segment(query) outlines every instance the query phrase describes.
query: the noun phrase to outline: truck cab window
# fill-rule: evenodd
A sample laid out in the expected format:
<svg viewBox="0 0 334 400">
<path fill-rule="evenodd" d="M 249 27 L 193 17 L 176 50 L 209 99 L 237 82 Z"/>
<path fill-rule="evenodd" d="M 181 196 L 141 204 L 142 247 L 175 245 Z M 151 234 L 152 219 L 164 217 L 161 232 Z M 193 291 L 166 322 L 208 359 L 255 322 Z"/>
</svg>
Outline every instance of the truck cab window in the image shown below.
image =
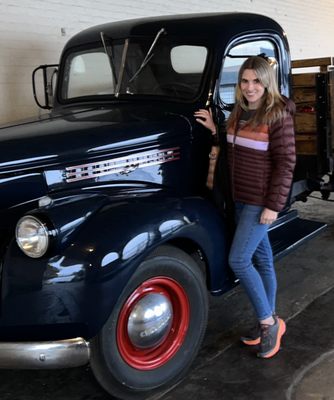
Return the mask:
<svg viewBox="0 0 334 400">
<path fill-rule="evenodd" d="M 277 52 L 274 43 L 268 40 L 259 40 L 250 42 L 250 41 L 241 43 L 230 49 L 224 59 L 219 82 L 219 101 L 228 109 L 235 103 L 235 88 L 237 84 L 239 70 L 242 64 L 248 57 L 253 56 L 261 55 L 269 59 L 268 60 L 276 70 L 278 78 L 278 71 Z"/>
<path fill-rule="evenodd" d="M 93 52 L 78 54 L 74 54 L 69 63 L 69 78 L 67 88 L 67 97 L 69 98 L 93 95 L 100 93 L 103 94 L 113 93 L 115 84 L 110 68 L 107 55 L 104 52 Z"/>
<path fill-rule="evenodd" d="M 207 56 L 207 50 L 204 46 L 185 45 L 176 46 L 171 49 L 171 63 L 174 70 L 175 71 L 180 74 L 201 74 L 204 69 Z"/>
</svg>

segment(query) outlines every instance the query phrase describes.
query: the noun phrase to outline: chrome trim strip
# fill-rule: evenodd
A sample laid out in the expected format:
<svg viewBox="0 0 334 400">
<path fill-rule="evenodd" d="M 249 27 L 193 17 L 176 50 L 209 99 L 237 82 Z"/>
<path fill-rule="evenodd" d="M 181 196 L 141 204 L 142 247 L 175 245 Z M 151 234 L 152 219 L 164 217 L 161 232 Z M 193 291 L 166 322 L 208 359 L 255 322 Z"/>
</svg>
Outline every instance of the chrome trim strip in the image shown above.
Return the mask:
<svg viewBox="0 0 334 400">
<path fill-rule="evenodd" d="M 65 340 L 45 342 L 0 342 L 0 368 L 5 369 L 47 369 L 68 368 L 81 366 L 87 364 L 89 360 L 89 342 L 79 337 Z"/>
<path fill-rule="evenodd" d="M 160 150 L 152 150 L 134 154 L 129 156 L 125 156 L 86 164 L 81 164 L 65 168 L 65 181 L 68 183 L 114 174 L 127 174 L 139 168 L 143 168 L 149 166 L 163 164 L 167 162 L 175 161 L 180 159 L 180 147 L 176 147 Z"/>
</svg>

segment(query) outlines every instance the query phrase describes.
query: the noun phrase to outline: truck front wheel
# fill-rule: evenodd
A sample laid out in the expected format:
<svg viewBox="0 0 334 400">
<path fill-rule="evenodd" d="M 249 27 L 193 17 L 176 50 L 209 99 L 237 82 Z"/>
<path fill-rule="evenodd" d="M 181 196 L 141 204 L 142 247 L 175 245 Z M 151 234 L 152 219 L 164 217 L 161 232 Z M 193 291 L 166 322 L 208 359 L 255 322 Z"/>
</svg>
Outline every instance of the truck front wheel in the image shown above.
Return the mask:
<svg viewBox="0 0 334 400">
<path fill-rule="evenodd" d="M 103 388 L 112 395 L 122 399 L 138 399 L 143 398 L 153 391 L 175 383 L 184 375 L 198 352 L 206 329 L 208 310 L 208 298 L 203 274 L 194 260 L 181 250 L 170 246 L 161 246 L 142 263 L 128 283 L 111 315 L 99 335 L 91 341 L 91 367 L 96 378 Z"/>
</svg>

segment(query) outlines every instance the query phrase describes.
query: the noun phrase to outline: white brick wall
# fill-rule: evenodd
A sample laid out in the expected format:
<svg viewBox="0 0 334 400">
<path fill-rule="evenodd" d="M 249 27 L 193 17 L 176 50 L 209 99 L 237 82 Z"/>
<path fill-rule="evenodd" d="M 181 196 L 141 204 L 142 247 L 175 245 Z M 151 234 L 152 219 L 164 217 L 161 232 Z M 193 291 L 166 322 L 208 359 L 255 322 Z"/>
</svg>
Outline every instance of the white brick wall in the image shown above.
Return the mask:
<svg viewBox="0 0 334 400">
<path fill-rule="evenodd" d="M 31 85 L 31 72 L 38 65 L 48 63 L 57 63 L 64 43 L 74 34 L 80 30 L 99 23 L 137 17 L 194 12 L 241 11 L 260 13 L 272 17 L 283 26 L 287 33 L 293 59 L 334 55 L 334 0 L 320 0 L 316 1 L 286 0 L 209 0 L 190 0 L 186 1 L 168 0 L 46 0 L 0 0 L 0 123 L 36 115 L 40 112 L 33 100 Z M 65 28 L 65 37 L 60 31 Z"/>
</svg>

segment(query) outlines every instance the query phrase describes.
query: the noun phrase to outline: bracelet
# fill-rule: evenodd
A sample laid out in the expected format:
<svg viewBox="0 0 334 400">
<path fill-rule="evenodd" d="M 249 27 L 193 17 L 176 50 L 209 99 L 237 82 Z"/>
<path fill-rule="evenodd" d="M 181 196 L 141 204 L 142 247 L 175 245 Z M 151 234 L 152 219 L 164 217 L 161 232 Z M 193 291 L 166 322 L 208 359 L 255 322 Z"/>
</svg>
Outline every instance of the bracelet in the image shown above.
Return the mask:
<svg viewBox="0 0 334 400">
<path fill-rule="evenodd" d="M 209 153 L 209 155 L 208 155 L 210 160 L 216 160 L 217 158 L 217 154 L 215 153 Z"/>
</svg>

